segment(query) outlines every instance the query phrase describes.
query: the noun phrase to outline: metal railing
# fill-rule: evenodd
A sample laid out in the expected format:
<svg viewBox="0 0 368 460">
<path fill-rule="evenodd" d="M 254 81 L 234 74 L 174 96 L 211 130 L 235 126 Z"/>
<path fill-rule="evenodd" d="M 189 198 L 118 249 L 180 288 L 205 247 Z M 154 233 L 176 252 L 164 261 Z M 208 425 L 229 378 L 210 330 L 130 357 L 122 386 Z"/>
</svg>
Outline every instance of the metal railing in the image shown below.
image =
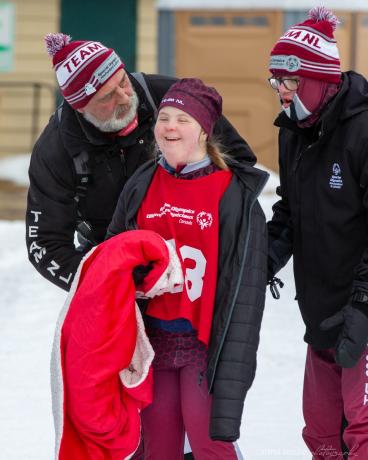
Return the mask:
<svg viewBox="0 0 368 460">
<path fill-rule="evenodd" d="M 21 81 L 0 81 L 0 99 L 1 97 L 1 88 L 10 89 L 32 89 L 31 98 L 31 106 L 30 110 L 31 122 L 30 135 L 31 133 L 31 139 L 29 148 L 31 149 L 33 145 L 37 138 L 40 128 L 41 103 L 42 93 L 43 89 L 50 92 L 53 101 L 56 97 L 56 90 L 55 86 L 49 83 L 43 82 Z"/>
</svg>

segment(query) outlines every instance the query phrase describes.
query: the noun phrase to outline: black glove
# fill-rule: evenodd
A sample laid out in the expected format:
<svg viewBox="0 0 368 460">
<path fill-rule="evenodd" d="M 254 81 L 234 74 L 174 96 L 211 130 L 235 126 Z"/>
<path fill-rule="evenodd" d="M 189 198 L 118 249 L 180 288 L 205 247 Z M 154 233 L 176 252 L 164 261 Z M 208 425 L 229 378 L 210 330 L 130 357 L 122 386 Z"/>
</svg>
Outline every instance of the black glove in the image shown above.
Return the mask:
<svg viewBox="0 0 368 460">
<path fill-rule="evenodd" d="M 141 285 L 146 275 L 151 271 L 153 267 L 153 264 L 154 263 L 150 262 L 146 265 L 140 265 L 134 268 L 133 271 L 133 276 L 134 282 L 136 287 Z"/>
<path fill-rule="evenodd" d="M 320 325 L 320 328 L 325 331 L 341 326 L 341 330 L 335 347 L 336 351 L 335 362 L 343 368 L 350 368 L 354 367 L 362 355 L 367 345 L 368 339 L 368 297 L 366 293 L 356 292 L 352 297 L 349 304 L 344 307 L 339 312 L 323 321 Z"/>
</svg>

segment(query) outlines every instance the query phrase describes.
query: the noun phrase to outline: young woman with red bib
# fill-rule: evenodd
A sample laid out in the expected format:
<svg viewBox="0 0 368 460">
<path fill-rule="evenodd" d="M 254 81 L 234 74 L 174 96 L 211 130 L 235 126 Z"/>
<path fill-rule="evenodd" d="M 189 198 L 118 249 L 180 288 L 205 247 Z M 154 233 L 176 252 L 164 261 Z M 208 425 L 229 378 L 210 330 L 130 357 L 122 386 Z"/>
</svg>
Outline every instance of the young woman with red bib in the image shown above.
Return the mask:
<svg viewBox="0 0 368 460">
<path fill-rule="evenodd" d="M 108 232 L 108 237 L 137 228 L 155 231 L 174 246 L 181 262 L 185 282 L 171 293 L 166 293 L 149 301 L 144 316 L 148 336 L 155 352 L 154 364 L 154 402 L 141 412 L 142 420 L 145 460 L 178 460 L 183 458 L 184 437 L 186 432 L 196 460 L 234 460 L 242 457 L 234 443 L 239 438 L 244 399 L 254 379 L 260 328 L 264 306 L 267 275 L 267 243 L 265 218 L 258 202 L 258 197 L 267 179 L 267 173 L 223 155 L 211 138 L 213 127 L 222 112 L 222 100 L 217 91 L 197 79 L 181 79 L 171 87 L 161 102 L 155 129 L 155 137 L 159 151 L 159 157 L 143 165 L 128 182 L 120 198 Z"/>
</svg>

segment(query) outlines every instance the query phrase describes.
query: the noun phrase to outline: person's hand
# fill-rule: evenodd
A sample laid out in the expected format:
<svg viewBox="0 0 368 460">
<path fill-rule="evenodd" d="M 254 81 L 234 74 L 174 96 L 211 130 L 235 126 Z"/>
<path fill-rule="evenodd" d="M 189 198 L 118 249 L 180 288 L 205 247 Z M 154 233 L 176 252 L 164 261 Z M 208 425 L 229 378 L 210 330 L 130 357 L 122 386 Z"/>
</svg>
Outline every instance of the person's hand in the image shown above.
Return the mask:
<svg viewBox="0 0 368 460">
<path fill-rule="evenodd" d="M 138 286 L 142 284 L 146 275 L 151 271 L 153 267 L 153 263 L 151 262 L 147 265 L 140 265 L 134 268 L 133 273 L 133 277 L 135 285 Z"/>
<path fill-rule="evenodd" d="M 325 331 L 330 330 L 336 327 L 340 326 L 341 330 L 335 347 L 336 351 L 335 360 L 338 365 L 345 368 L 350 368 L 354 367 L 361 357 L 367 345 L 368 337 L 368 304 L 365 302 L 357 302 L 352 299 L 350 303 L 344 307 L 339 312 L 323 321 L 320 325 L 320 328 Z"/>
<path fill-rule="evenodd" d="M 133 277 L 136 285 L 136 298 L 146 299 L 155 297 L 167 293 L 181 292 L 183 289 L 184 281 L 184 277 L 180 261 L 172 242 L 164 240 L 169 254 L 168 264 L 159 279 L 151 279 L 151 272 L 154 268 L 155 263 L 153 262 L 145 267 L 141 266 L 137 267 L 133 273 Z"/>
</svg>

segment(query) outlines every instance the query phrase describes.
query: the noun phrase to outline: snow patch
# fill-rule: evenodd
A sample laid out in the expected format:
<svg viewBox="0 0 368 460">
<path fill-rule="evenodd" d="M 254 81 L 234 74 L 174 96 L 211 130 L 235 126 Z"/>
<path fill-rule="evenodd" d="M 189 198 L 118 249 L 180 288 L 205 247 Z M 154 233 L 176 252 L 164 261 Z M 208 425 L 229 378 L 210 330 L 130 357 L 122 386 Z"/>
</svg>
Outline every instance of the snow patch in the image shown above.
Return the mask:
<svg viewBox="0 0 368 460">
<path fill-rule="evenodd" d="M 7 180 L 11 181 L 21 186 L 27 187 L 29 184 L 28 173 L 28 169 L 30 161 L 30 154 L 13 154 L 15 155 L 4 157 L 0 157 L 0 179 Z"/>
</svg>

